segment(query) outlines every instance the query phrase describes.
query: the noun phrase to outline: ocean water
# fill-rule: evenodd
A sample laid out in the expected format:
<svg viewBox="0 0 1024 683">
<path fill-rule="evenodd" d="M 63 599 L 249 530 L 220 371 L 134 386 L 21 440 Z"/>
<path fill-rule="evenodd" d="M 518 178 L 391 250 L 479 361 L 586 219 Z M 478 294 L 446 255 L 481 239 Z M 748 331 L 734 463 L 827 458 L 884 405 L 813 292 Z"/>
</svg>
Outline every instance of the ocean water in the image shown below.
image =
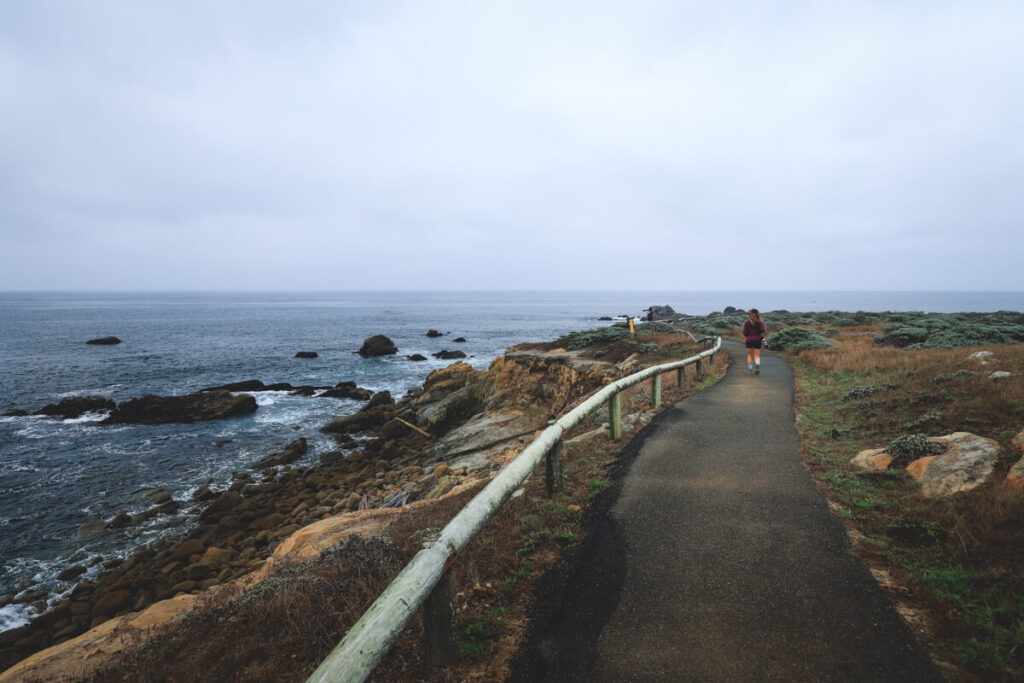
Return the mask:
<svg viewBox="0 0 1024 683">
<path fill-rule="evenodd" d="M 136 293 L 132 294 L 0 293 L 0 413 L 18 409 L 33 411 L 68 396 L 104 396 L 120 401 L 150 393 L 170 396 L 246 379 L 328 386 L 348 379 L 374 391 L 387 390 L 397 397 L 421 383 L 429 372 L 451 361 L 411 362 L 404 356 L 459 349 L 471 356 L 466 361 L 481 369 L 509 346 L 526 341 L 547 341 L 573 330 L 597 327 L 599 316 L 636 315 L 652 304 L 673 306 L 677 311 L 703 315 L 730 306 L 792 310 L 920 310 L 933 312 L 1024 310 L 1024 293 L 844 292 L 364 292 L 356 293 Z M 258 411 L 249 417 L 184 425 L 101 425 L 102 414 L 66 420 L 37 417 L 0 417 L 0 596 L 19 593 L 27 581 L 50 591 L 50 605 L 72 587 L 55 579 L 63 568 L 117 555 L 192 523 L 155 518 L 142 525 L 92 534 L 81 531 L 83 525 L 109 519 L 119 512 L 139 513 L 151 505 L 133 496 L 140 491 L 161 486 L 182 502 L 209 480 L 214 490 L 226 488 L 233 473 L 303 435 L 311 449 L 297 465 L 313 462 L 333 444 L 317 430 L 331 418 L 358 410 L 357 401 L 288 395 L 284 392 L 257 392 Z M 386 333 L 400 348 L 397 356 L 367 359 L 354 354 L 366 336 Z M 0 631 L 23 624 L 45 605 L 16 603 L 0 608 Z M 86 339 L 116 335 L 124 342 L 113 347 L 85 345 Z M 317 359 L 294 359 L 297 351 L 317 351 Z M 433 340 L 424 335 L 431 327 L 447 334 Z M 95 577 L 101 569 L 96 563 L 84 577 Z M 451 342 L 458 335 L 468 339 L 463 345 Z"/>
</svg>

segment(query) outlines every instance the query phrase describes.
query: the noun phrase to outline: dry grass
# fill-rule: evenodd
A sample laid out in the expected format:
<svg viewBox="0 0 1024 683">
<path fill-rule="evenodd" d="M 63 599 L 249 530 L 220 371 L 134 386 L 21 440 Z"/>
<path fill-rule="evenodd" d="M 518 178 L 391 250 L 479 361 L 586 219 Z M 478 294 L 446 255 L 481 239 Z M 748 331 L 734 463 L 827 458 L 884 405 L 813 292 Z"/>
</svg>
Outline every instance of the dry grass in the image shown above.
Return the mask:
<svg viewBox="0 0 1024 683">
<path fill-rule="evenodd" d="M 824 493 L 837 505 L 839 517 L 864 540 L 855 544 L 855 552 L 868 563 L 885 568 L 900 584 L 891 591 L 893 599 L 928 613 L 928 626 L 919 632 L 956 680 L 1019 680 L 1024 677 L 1024 490 L 1001 482 L 1003 474 L 1021 455 L 1012 449 L 1010 439 L 1024 428 L 1024 345 L 912 351 L 874 345 L 877 328 L 846 328 L 834 338 L 838 348 L 802 352 L 788 356 L 797 373 L 799 422 L 808 466 Z M 865 474 L 849 466 L 849 459 L 861 449 L 883 447 L 900 435 L 918 433 L 934 436 L 963 430 L 996 440 L 1003 446 L 994 482 L 948 499 L 924 499 L 916 482 L 902 472 Z M 997 360 L 989 366 L 967 357 L 979 350 L 993 351 Z M 988 375 L 998 369 L 1013 373 L 1009 379 L 994 381 Z"/>
</svg>

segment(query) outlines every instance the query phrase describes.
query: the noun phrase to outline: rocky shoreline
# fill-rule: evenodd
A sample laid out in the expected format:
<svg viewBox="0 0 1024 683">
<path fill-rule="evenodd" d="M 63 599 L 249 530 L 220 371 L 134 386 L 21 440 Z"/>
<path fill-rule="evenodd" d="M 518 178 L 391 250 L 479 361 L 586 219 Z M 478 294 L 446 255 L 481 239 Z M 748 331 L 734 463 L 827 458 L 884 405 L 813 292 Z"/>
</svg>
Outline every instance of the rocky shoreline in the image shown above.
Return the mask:
<svg viewBox="0 0 1024 683">
<path fill-rule="evenodd" d="M 232 482 L 220 491 L 201 486 L 189 501 L 178 501 L 162 490 L 142 492 L 155 506 L 142 515 L 193 513 L 200 525 L 186 534 L 163 538 L 123 558 L 97 559 L 105 569 L 96 581 L 78 580 L 86 566 L 68 567 L 59 578 L 73 587 L 68 597 L 26 626 L 0 633 L 0 671 L 49 646 L 66 642 L 118 616 L 133 613 L 184 594 L 194 594 L 241 578 L 260 569 L 285 540 L 312 524 L 370 509 L 400 507 L 421 499 L 436 499 L 501 467 L 557 414 L 608 381 L 634 370 L 636 364 L 597 360 L 547 345 L 528 344 L 512 347 L 482 371 L 460 362 L 430 373 L 423 385 L 396 401 L 386 391 L 373 394 L 358 412 L 332 420 L 321 429 L 335 439 L 339 448 L 322 454 L 316 466 L 296 468 L 291 464 L 307 451 L 305 440 L 300 438 L 251 464 L 249 472 L 236 472 Z M 211 394 L 284 388 L 252 380 L 196 392 Z M 313 391 L 337 391 L 352 399 L 366 391 L 349 382 Z M 124 513 L 105 523 L 114 527 L 139 522 Z"/>
</svg>

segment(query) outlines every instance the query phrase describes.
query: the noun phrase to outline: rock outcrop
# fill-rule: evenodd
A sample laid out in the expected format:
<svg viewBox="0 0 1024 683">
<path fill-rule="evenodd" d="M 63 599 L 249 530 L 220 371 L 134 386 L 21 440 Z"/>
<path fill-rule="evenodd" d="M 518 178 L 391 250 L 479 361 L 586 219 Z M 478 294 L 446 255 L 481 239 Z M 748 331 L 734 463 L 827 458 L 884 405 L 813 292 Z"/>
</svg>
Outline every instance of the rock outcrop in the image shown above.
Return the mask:
<svg viewBox="0 0 1024 683">
<path fill-rule="evenodd" d="M 313 359 L 318 357 L 318 353 L 313 351 L 300 351 L 295 354 L 294 358 L 309 359 Z"/>
<path fill-rule="evenodd" d="M 242 416 L 255 412 L 258 407 L 254 398 L 247 394 L 236 395 L 224 390 L 197 392 L 180 396 L 165 397 L 148 395 L 120 403 L 104 422 L 114 424 L 144 424 L 185 423 Z"/>
<path fill-rule="evenodd" d="M 295 461 L 307 452 L 308 448 L 306 439 L 300 437 L 287 445 L 282 451 L 265 457 L 256 462 L 253 466 L 254 469 L 266 469 L 272 467 L 289 464 Z"/>
<path fill-rule="evenodd" d="M 113 400 L 103 397 L 90 397 L 73 397 L 65 398 L 55 404 L 50 404 L 35 412 L 36 415 L 44 415 L 53 417 L 76 418 L 86 413 L 93 412 L 108 412 L 114 410 L 116 405 Z"/>
<path fill-rule="evenodd" d="M 364 340 L 364 342 L 358 353 L 365 357 L 376 357 L 396 354 L 398 350 L 393 341 L 384 335 L 375 335 Z"/>
<path fill-rule="evenodd" d="M 122 340 L 121 340 L 115 336 L 106 337 L 88 340 L 85 344 L 94 345 L 114 345 L 122 343 Z"/>
<path fill-rule="evenodd" d="M 429 338 L 435 338 L 443 336 L 440 331 L 433 329 L 429 329 L 425 336 Z"/>
<path fill-rule="evenodd" d="M 457 351 L 441 350 L 443 351 L 431 354 L 436 358 L 444 360 L 450 360 L 466 358 L 466 354 L 464 352 L 456 350 Z"/>
<path fill-rule="evenodd" d="M 358 387 L 354 381 L 344 381 L 339 383 L 334 387 L 324 391 L 319 395 L 324 397 L 343 398 L 358 400 L 369 400 L 374 393 L 369 390 L 364 388 Z"/>
</svg>

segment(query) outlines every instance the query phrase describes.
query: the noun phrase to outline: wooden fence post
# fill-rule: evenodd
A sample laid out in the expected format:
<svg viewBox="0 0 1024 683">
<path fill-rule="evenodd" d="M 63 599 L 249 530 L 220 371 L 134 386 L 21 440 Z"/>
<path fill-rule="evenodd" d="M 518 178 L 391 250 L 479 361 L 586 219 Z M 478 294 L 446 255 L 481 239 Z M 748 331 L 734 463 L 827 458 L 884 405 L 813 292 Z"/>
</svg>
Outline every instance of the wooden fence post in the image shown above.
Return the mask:
<svg viewBox="0 0 1024 683">
<path fill-rule="evenodd" d="M 454 663 L 459 659 L 459 649 L 456 641 L 455 588 L 453 572 L 449 569 L 442 576 L 440 580 L 425 600 L 423 607 L 424 645 L 428 662 L 433 666 L 441 667 Z"/>
<path fill-rule="evenodd" d="M 563 463 L 564 443 L 563 439 L 559 439 L 546 455 L 546 476 L 545 481 L 547 497 L 551 497 L 556 493 L 562 491 L 564 487 L 564 472 Z"/>
<path fill-rule="evenodd" d="M 685 377 L 685 366 L 682 366 L 677 369 L 677 386 L 681 389 L 684 385 Z"/>
<path fill-rule="evenodd" d="M 661 404 L 661 374 L 656 374 L 651 379 L 651 408 L 657 410 Z"/>
<path fill-rule="evenodd" d="M 621 405 L 620 394 L 616 393 L 608 400 L 609 418 L 610 431 L 612 439 L 617 440 L 621 437 L 622 430 L 621 413 Z"/>
<path fill-rule="evenodd" d="M 704 378 L 704 370 L 702 362 L 702 359 L 698 359 L 695 364 L 696 368 L 696 376 L 698 380 Z"/>
</svg>

